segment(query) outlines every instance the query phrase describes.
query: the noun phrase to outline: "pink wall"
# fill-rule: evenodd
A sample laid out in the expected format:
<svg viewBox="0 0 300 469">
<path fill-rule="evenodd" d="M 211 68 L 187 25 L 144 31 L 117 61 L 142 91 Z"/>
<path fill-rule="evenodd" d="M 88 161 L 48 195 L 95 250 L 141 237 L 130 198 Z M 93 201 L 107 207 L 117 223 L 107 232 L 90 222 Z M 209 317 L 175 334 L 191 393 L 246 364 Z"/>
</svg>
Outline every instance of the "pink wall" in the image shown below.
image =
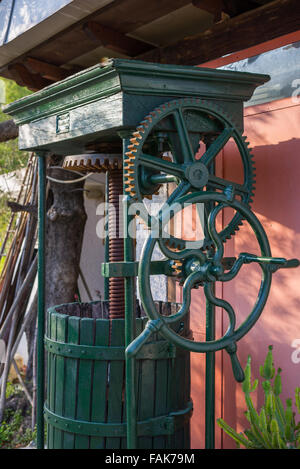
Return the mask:
<svg viewBox="0 0 300 469">
<path fill-rule="evenodd" d="M 254 212 L 262 223 L 269 238 L 273 256 L 292 258 L 300 258 L 300 218 L 299 214 L 300 188 L 300 105 L 288 98 L 275 102 L 247 108 L 245 114 L 245 132 L 253 150 L 257 172 L 257 185 L 253 207 Z M 300 347 L 300 268 L 296 269 L 281 270 L 274 274 L 271 291 L 267 304 L 259 321 L 249 333 L 238 344 L 238 355 L 244 368 L 249 353 L 252 357 L 254 374 L 258 377 L 258 366 L 263 362 L 269 343 L 274 346 L 275 366 L 283 368 L 283 397 L 292 397 L 295 387 L 300 385 L 300 363 L 293 363 L 291 354 L 298 355 L 292 344 L 297 338 Z M 234 382 L 229 359 L 226 353 L 217 352 L 216 417 L 221 416 L 240 432 L 245 428 L 246 422 L 243 414 L 245 407 L 241 385 Z M 217 286 L 217 296 L 222 297 L 231 303 L 236 311 L 239 322 L 246 318 L 255 302 L 260 282 L 260 269 L 253 265 L 243 266 L 238 276 L 233 281 Z M 192 394 L 195 409 L 192 421 L 192 448 L 202 448 L 204 444 L 204 373 L 205 367 L 204 356 L 192 353 Z M 254 236 L 248 226 L 244 226 L 233 239 L 227 242 L 225 256 L 236 256 L 241 252 L 259 253 Z M 218 173 L 227 179 L 238 180 L 240 167 L 237 163 L 233 144 L 229 142 L 219 160 Z M 204 340 L 205 326 L 203 313 L 204 305 L 201 291 L 196 289 L 191 314 L 192 324 L 195 340 Z M 216 429 L 216 448 L 227 448 L 234 447 L 232 441 Z M 226 326 L 222 312 L 218 311 L 217 334 Z M 262 394 L 258 393 L 258 402 L 261 402 Z"/>
</svg>

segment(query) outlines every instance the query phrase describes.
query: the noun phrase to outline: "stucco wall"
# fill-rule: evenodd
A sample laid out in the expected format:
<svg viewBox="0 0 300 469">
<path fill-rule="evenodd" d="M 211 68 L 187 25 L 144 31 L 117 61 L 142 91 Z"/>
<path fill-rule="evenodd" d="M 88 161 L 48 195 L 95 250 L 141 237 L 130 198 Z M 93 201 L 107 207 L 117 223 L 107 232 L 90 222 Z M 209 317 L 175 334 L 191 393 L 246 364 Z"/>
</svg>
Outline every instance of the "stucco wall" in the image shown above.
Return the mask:
<svg viewBox="0 0 300 469">
<path fill-rule="evenodd" d="M 261 105 L 247 108 L 245 112 L 245 131 L 254 153 L 257 172 L 257 181 L 253 209 L 261 222 L 269 238 L 273 256 L 292 258 L 300 258 L 300 222 L 299 211 L 300 189 L 299 181 L 300 167 L 299 153 L 300 149 L 300 104 L 293 97 Z M 274 345 L 275 365 L 283 369 L 283 398 L 293 397 L 295 387 L 300 385 L 300 268 L 281 270 L 274 274 L 270 295 L 262 316 L 252 330 L 238 343 L 238 352 L 241 363 L 245 366 L 248 354 L 252 355 L 254 376 L 259 377 L 258 368 L 265 358 L 268 345 Z M 222 417 L 239 431 L 243 431 L 247 424 L 244 415 L 245 407 L 241 385 L 234 382 L 228 353 L 217 352 L 216 387 L 216 417 Z M 236 311 L 239 323 L 244 320 L 255 303 L 260 282 L 260 271 L 254 264 L 243 267 L 236 279 L 223 285 L 217 285 L 217 295 L 229 301 Z M 192 420 L 192 448 L 201 448 L 204 444 L 204 357 L 192 353 L 192 392 L 195 410 Z M 225 256 L 236 256 L 241 252 L 258 253 L 257 243 L 251 230 L 245 225 L 232 240 L 226 243 Z M 224 150 L 218 165 L 219 175 L 227 179 L 238 178 L 240 170 L 235 159 L 233 146 L 230 142 Z M 191 314 L 195 340 L 204 340 L 204 304 L 200 291 L 195 291 Z M 218 447 L 235 447 L 227 436 L 221 437 L 221 432 L 217 429 L 216 442 Z M 221 312 L 217 310 L 217 334 L 226 329 L 226 321 Z M 253 401 L 261 404 L 263 396 L 261 390 Z M 222 223 L 226 223 L 226 216 Z"/>
</svg>

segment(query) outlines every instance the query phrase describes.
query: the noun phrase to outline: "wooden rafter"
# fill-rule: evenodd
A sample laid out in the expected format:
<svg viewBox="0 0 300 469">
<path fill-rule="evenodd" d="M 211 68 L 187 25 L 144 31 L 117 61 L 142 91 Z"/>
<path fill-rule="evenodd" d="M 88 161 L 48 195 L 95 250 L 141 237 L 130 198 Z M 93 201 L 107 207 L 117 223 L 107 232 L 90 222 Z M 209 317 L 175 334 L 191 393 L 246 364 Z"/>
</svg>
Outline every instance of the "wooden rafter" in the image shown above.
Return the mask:
<svg viewBox="0 0 300 469">
<path fill-rule="evenodd" d="M 192 4 L 196 7 L 206 11 L 214 15 L 215 22 L 221 20 L 222 16 L 222 12 L 225 13 L 231 17 L 234 17 L 238 15 L 259 7 L 260 6 L 270 2 L 273 0 L 242 0 L 244 1 L 236 0 L 192 0 Z"/>
<path fill-rule="evenodd" d="M 51 81 L 44 78 L 39 74 L 35 73 L 30 73 L 28 69 L 21 63 L 14 63 L 9 66 L 9 70 L 10 74 L 16 82 L 18 84 L 21 86 L 25 86 L 29 89 L 33 91 L 39 90 L 52 83 Z"/>
<path fill-rule="evenodd" d="M 112 29 L 101 25 L 93 21 L 89 21 L 82 27 L 86 33 L 92 40 L 97 42 L 98 44 L 120 53 L 133 57 L 147 51 L 152 49 L 154 47 L 142 41 L 134 39 L 129 37 L 124 34 Z"/>
<path fill-rule="evenodd" d="M 41 76 L 54 82 L 59 81 L 75 73 L 77 70 L 72 69 L 68 70 L 62 68 L 56 65 L 45 62 L 31 57 L 26 57 L 26 66 L 31 72 L 40 74 Z"/>
<path fill-rule="evenodd" d="M 121 32 L 126 33 L 132 32 L 139 28 L 156 20 L 176 10 L 186 6 L 191 3 L 191 0 L 150 0 L 146 1 L 140 0 L 117 0 L 110 4 L 109 4 L 100 11 L 98 15 L 93 18 L 97 22 Z"/>
<path fill-rule="evenodd" d="M 268 41 L 283 35 L 291 33 L 300 29 L 300 4 L 299 0 L 277 0 L 243 14 L 216 24 L 210 29 L 198 35 L 193 36 L 171 45 L 162 48 L 158 48 L 145 54 L 140 55 L 138 58 L 142 60 L 153 62 L 176 64 L 200 64 L 223 56 L 230 53 L 245 49 L 263 42 Z"/>
<path fill-rule="evenodd" d="M 214 20 L 215 22 L 220 20 L 222 16 L 222 11 L 226 10 L 225 9 L 225 6 L 223 0 L 193 0 L 192 4 L 196 7 L 206 11 L 214 16 Z"/>
<path fill-rule="evenodd" d="M 61 31 L 21 56 L 15 62 L 25 61 L 27 56 L 32 57 L 45 62 L 54 62 L 58 65 L 63 65 L 91 51 L 97 47 L 97 42 L 86 35 L 83 30 L 83 25 L 90 21 L 94 21 L 104 26 L 108 27 L 124 34 L 131 32 L 138 28 L 191 3 L 191 0 L 150 0 L 146 1 L 138 0 L 117 0 L 105 6 L 62 31 Z M 1 76 L 6 76 L 11 78 L 6 66 L 0 69 Z"/>
</svg>

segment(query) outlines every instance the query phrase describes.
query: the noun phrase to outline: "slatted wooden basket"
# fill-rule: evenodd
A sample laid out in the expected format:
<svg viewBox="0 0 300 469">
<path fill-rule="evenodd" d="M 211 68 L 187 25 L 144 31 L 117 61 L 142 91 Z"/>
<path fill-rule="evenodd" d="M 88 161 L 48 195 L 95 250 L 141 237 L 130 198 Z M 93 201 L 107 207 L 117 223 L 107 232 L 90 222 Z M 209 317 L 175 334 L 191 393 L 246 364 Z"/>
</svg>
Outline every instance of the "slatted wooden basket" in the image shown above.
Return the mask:
<svg viewBox="0 0 300 469">
<path fill-rule="evenodd" d="M 108 302 L 95 302 L 93 303 L 75 303 L 57 306 L 49 310 L 47 332 L 45 344 L 48 355 L 48 370 L 47 399 L 45 407 L 45 417 L 47 424 L 47 445 L 49 449 L 111 449 L 126 448 L 125 356 L 124 337 L 124 319 L 108 320 Z M 190 448 L 190 420 L 192 409 L 190 398 L 190 373 L 189 352 L 177 349 L 166 341 L 158 333 L 143 348 L 139 353 L 136 361 L 138 381 L 137 385 L 138 407 L 138 445 L 139 449 Z M 137 335 L 143 330 L 147 322 L 145 316 L 136 319 Z M 157 306 L 165 311 L 170 311 L 177 305 L 159 302 Z M 187 323 L 180 327 L 186 336 L 190 335 L 189 327 Z M 141 314 L 138 306 L 137 315 Z M 180 328 L 179 323 L 173 327 Z"/>
</svg>

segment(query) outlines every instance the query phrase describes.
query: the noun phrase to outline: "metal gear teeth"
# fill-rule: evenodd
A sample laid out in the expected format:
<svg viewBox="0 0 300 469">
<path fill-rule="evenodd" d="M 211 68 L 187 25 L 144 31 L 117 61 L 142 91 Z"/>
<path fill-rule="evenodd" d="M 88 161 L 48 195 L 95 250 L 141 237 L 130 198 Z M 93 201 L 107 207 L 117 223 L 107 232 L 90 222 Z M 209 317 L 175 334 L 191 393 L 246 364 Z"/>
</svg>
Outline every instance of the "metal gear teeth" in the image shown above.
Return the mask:
<svg viewBox="0 0 300 469">
<path fill-rule="evenodd" d="M 141 140 L 142 138 L 141 132 L 140 132 L 138 128 L 137 129 L 135 132 L 133 132 L 132 136 L 133 134 L 134 138 Z"/>
<path fill-rule="evenodd" d="M 135 173 L 135 160 L 137 155 L 132 153 L 137 153 L 137 147 L 142 145 L 145 138 L 145 132 L 148 131 L 150 124 L 155 125 L 155 119 L 160 118 L 161 114 L 179 106 L 191 104 L 192 105 L 195 103 L 205 106 L 213 111 L 219 114 L 225 121 L 227 120 L 233 127 L 238 129 L 239 125 L 219 105 L 208 102 L 204 99 L 191 97 L 181 99 L 173 100 L 159 106 L 154 110 L 150 112 L 148 116 L 143 120 L 132 135 L 130 151 L 128 156 L 130 161 L 125 160 L 126 165 L 124 165 L 125 175 L 125 185 L 127 182 L 127 191 L 133 196 L 137 197 L 137 192 L 130 176 Z M 249 193 L 249 198 L 247 202 L 249 204 L 253 202 L 252 196 L 254 195 L 255 181 L 251 176 L 255 176 L 254 157 L 251 151 L 250 144 L 247 140 L 246 136 L 242 135 L 241 139 L 248 154 L 251 165 L 250 174 L 251 187 Z M 231 232 L 225 232 L 223 236 L 224 240 L 229 239 L 233 236 L 237 228 L 243 224 L 241 220 L 235 227 L 231 228 Z M 172 247 L 180 246 L 181 249 L 185 242 L 182 243 L 177 239 L 172 243 Z M 203 245 L 202 250 L 211 246 L 212 244 L 211 240 L 207 240 Z M 151 199 L 153 195 L 144 195 L 145 198 Z M 126 177 L 128 174 L 128 179 L 126 182 Z"/>
<path fill-rule="evenodd" d="M 175 241 L 172 237 L 172 239 L 168 239 L 166 240 L 166 244 L 168 247 L 169 248 L 175 248 L 180 250 L 184 248 L 185 243 L 184 241 L 180 242 Z"/>
<path fill-rule="evenodd" d="M 182 269 L 183 265 L 182 261 L 178 260 L 174 260 L 171 266 L 171 267 L 176 275 L 179 276 L 181 273 L 182 275 Z"/>
<path fill-rule="evenodd" d="M 121 155 L 113 154 L 104 154 L 90 153 L 92 154 L 75 155 L 71 155 L 64 158 L 63 164 L 63 168 L 71 170 L 95 172 L 105 172 L 110 169 L 122 169 L 122 159 Z"/>
</svg>

